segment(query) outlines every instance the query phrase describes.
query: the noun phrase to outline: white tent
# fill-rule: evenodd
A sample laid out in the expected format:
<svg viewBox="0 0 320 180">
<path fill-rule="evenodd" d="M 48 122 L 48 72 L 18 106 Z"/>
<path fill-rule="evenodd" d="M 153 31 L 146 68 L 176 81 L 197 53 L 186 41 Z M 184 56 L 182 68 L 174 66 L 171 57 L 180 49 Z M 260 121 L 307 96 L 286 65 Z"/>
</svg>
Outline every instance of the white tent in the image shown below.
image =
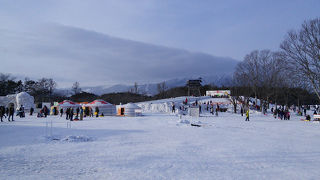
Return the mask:
<svg viewBox="0 0 320 180">
<path fill-rule="evenodd" d="M 89 103 L 85 105 L 91 107 L 95 112 L 95 108 L 98 107 L 99 109 L 99 114 L 110 115 L 115 115 L 116 113 L 116 106 L 105 101 L 100 99 L 98 99 L 94 101 L 90 103 Z"/>
<path fill-rule="evenodd" d="M 138 106 L 137 105 L 132 103 L 129 103 L 125 105 L 120 105 L 118 108 L 118 115 L 131 116 L 141 116 L 142 114 L 142 108 Z"/>
<path fill-rule="evenodd" d="M 63 102 L 59 103 L 59 107 L 65 110 L 66 109 L 71 107 L 74 108 L 80 107 L 82 106 L 72 101 L 68 100 L 64 100 Z"/>
</svg>

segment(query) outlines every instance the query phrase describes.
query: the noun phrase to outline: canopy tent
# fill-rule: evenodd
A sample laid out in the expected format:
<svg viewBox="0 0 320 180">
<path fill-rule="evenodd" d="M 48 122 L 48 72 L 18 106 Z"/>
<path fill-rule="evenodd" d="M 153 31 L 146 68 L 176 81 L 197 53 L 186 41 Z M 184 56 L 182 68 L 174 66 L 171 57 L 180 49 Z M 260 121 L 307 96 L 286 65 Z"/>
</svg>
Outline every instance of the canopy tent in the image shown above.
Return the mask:
<svg viewBox="0 0 320 180">
<path fill-rule="evenodd" d="M 100 108 L 99 109 L 99 114 L 108 115 L 115 115 L 116 113 L 116 106 L 103 100 L 99 99 L 98 99 L 94 101 L 85 105 L 85 106 L 90 107 L 95 111 L 96 107 Z"/>
<path fill-rule="evenodd" d="M 142 114 L 142 108 L 138 106 L 137 105 L 132 103 L 129 103 L 125 105 L 120 105 L 118 108 L 118 115 L 123 116 L 141 116 Z"/>
<path fill-rule="evenodd" d="M 79 107 L 80 109 L 81 105 L 69 100 L 64 100 L 64 101 L 59 103 L 59 107 L 64 109 L 72 107 L 72 108 L 76 108 Z"/>
</svg>

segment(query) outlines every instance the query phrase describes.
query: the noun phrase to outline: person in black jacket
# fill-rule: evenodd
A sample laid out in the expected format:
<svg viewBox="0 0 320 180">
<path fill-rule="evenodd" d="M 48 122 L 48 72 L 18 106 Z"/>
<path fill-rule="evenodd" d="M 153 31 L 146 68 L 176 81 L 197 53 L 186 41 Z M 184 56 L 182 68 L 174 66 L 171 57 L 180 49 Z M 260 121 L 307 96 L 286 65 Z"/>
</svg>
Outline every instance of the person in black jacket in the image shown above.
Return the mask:
<svg viewBox="0 0 320 180">
<path fill-rule="evenodd" d="M 8 121 L 10 121 L 10 116 L 11 118 L 12 116 L 12 120 L 11 121 L 14 121 L 13 118 L 15 110 L 14 109 L 14 105 L 13 105 L 9 107 L 8 112 L 9 116 L 8 117 Z"/>
<path fill-rule="evenodd" d="M 70 109 L 69 115 L 70 121 L 73 121 L 73 117 L 74 111 L 72 107 Z"/>
<path fill-rule="evenodd" d="M 34 111 L 34 108 L 31 107 L 30 110 L 30 116 L 32 116 Z"/>
<path fill-rule="evenodd" d="M 99 108 L 97 106 L 95 109 L 96 117 L 99 117 Z"/>
<path fill-rule="evenodd" d="M 5 114 L 5 110 L 4 106 L 0 106 L 0 114 L 1 122 L 3 122 L 3 117 Z"/>
<path fill-rule="evenodd" d="M 79 106 L 78 108 L 77 106 L 76 113 L 76 118 L 78 119 L 79 114 L 80 110 Z"/>
<path fill-rule="evenodd" d="M 60 111 L 60 117 L 62 117 L 63 113 L 63 108 L 61 108 Z"/>
<path fill-rule="evenodd" d="M 68 120 L 70 115 L 70 110 L 69 106 L 66 110 L 66 120 Z"/>
<path fill-rule="evenodd" d="M 43 111 L 45 118 L 46 118 L 49 112 L 49 111 L 46 105 L 43 107 Z"/>
</svg>

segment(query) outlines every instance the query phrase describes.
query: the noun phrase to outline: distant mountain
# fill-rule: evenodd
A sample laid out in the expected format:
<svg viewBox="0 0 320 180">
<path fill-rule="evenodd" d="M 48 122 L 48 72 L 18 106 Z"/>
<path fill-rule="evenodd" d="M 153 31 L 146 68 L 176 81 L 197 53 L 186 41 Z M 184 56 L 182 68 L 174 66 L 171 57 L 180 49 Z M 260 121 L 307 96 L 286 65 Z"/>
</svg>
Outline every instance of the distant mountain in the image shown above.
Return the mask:
<svg viewBox="0 0 320 180">
<path fill-rule="evenodd" d="M 83 91 L 92 93 L 98 95 L 117 92 L 127 92 L 134 88 L 132 87 L 134 86 L 127 85 L 123 85 L 120 84 L 109 87 L 100 86 L 92 87 L 86 87 L 82 88 Z M 203 82 L 202 85 L 211 84 L 213 84 L 217 86 L 227 86 L 231 85 L 231 76 L 229 75 L 219 75 L 215 76 L 207 76 L 201 77 Z M 149 95 L 154 95 L 158 93 L 158 91 L 157 87 L 158 83 L 148 83 L 150 84 L 145 84 L 139 85 L 138 83 L 138 87 L 139 93 Z M 189 78 L 180 78 L 173 79 L 166 81 L 165 82 L 167 89 L 173 88 L 176 87 L 185 86 L 188 79 L 197 79 L 200 77 L 194 78 L 196 77 L 191 77 Z"/>
</svg>

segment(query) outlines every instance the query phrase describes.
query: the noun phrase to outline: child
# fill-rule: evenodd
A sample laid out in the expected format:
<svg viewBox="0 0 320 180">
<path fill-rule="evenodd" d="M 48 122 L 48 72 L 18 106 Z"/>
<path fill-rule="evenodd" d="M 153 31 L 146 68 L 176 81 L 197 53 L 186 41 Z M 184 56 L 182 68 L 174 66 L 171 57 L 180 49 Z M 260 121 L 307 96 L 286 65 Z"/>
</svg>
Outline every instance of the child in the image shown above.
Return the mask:
<svg viewBox="0 0 320 180">
<path fill-rule="evenodd" d="M 249 108 L 246 112 L 246 117 L 245 121 L 249 121 Z"/>
</svg>

